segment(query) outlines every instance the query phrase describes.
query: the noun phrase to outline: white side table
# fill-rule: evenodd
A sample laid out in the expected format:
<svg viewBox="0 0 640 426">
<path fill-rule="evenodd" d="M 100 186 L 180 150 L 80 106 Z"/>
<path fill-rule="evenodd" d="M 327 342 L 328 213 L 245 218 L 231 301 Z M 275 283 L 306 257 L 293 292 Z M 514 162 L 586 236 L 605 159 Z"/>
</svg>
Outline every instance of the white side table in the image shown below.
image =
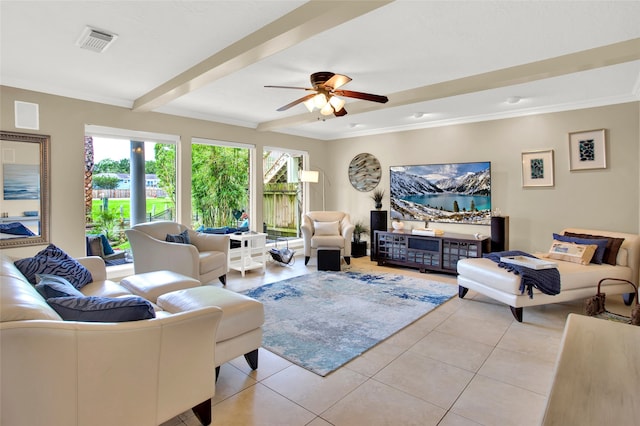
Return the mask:
<svg viewBox="0 0 640 426">
<path fill-rule="evenodd" d="M 267 233 L 248 232 L 240 234 L 229 234 L 231 240 L 239 241 L 241 246 L 233 251 L 240 254 L 240 259 L 229 260 L 229 269 L 240 271 L 244 278 L 246 270 L 250 270 L 262 268 L 264 273 L 266 269 L 266 241 Z"/>
</svg>

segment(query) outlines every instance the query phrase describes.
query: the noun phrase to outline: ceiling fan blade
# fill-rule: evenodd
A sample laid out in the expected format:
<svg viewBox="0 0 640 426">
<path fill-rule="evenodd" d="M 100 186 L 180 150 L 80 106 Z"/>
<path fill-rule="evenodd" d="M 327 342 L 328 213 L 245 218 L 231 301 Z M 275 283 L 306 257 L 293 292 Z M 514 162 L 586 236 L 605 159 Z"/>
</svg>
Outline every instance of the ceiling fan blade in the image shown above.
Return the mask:
<svg viewBox="0 0 640 426">
<path fill-rule="evenodd" d="M 346 75 L 334 74 L 329 80 L 324 83 L 324 87 L 325 86 L 329 87 L 335 90 L 347 83 L 351 81 L 352 79 Z"/>
<path fill-rule="evenodd" d="M 347 112 L 345 108 L 343 107 L 338 111 L 334 111 L 334 115 L 337 117 L 341 117 L 342 116 L 347 115 Z"/>
<path fill-rule="evenodd" d="M 276 88 L 293 89 L 312 90 L 316 90 L 312 88 L 302 87 L 282 86 L 276 85 L 266 85 L 263 87 L 268 88 Z"/>
<path fill-rule="evenodd" d="M 312 93 L 296 100 L 288 104 L 277 109 L 277 111 L 284 111 L 290 108 L 308 100 L 313 98 L 316 94 L 317 93 Z"/>
<path fill-rule="evenodd" d="M 370 101 L 381 103 L 389 102 L 387 96 L 378 95 L 352 91 L 344 90 L 337 90 L 333 92 L 336 95 L 365 100 Z"/>
</svg>

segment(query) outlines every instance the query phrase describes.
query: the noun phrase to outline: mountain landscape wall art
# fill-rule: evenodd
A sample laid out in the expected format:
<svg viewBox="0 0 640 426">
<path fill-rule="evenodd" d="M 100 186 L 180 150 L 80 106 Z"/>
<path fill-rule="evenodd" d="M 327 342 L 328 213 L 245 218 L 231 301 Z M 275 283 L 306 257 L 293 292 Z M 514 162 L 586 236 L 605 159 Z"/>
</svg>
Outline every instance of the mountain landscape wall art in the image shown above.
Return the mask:
<svg viewBox="0 0 640 426">
<path fill-rule="evenodd" d="M 468 163 L 433 164 L 419 165 L 394 166 L 390 167 L 390 191 L 391 219 L 431 222 L 439 222 L 489 225 L 491 218 L 491 162 L 473 162 Z"/>
</svg>

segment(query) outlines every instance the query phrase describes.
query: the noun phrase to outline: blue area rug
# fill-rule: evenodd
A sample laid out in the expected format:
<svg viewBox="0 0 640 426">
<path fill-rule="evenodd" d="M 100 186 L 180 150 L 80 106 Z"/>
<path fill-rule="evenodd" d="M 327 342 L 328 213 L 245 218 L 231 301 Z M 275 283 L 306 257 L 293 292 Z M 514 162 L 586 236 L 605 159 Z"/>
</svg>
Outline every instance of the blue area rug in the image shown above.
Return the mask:
<svg viewBox="0 0 640 426">
<path fill-rule="evenodd" d="M 385 273 L 337 272 L 315 272 L 310 274 L 266 285 L 244 292 L 248 296 L 261 301 L 265 308 L 265 317 L 263 347 L 302 367 L 320 375 L 325 376 L 421 317 L 456 294 L 457 286 L 423 279 Z"/>
</svg>

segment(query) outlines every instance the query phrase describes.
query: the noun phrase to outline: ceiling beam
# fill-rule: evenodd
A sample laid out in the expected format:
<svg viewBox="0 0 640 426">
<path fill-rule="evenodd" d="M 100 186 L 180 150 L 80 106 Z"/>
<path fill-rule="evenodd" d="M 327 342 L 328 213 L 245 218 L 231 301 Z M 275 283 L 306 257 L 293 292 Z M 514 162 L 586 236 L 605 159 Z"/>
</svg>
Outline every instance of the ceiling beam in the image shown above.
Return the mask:
<svg viewBox="0 0 640 426">
<path fill-rule="evenodd" d="M 137 111 L 151 111 L 212 82 L 312 37 L 394 1 L 392 0 L 343 1 L 311 0 L 296 9 L 227 47 L 135 100 L 132 110 Z"/>
<path fill-rule="evenodd" d="M 394 93 L 388 95 L 389 103 L 381 104 L 363 101 L 348 103 L 346 108 L 350 114 L 355 114 L 380 110 L 455 96 L 535 81 L 618 64 L 640 60 L 640 38 L 612 44 L 552 58 L 438 83 Z M 317 114 L 311 113 L 306 113 L 261 123 L 256 128 L 260 131 L 267 131 L 301 124 L 314 122 L 318 120 Z M 335 116 L 326 116 L 325 119 L 333 119 Z"/>
</svg>

